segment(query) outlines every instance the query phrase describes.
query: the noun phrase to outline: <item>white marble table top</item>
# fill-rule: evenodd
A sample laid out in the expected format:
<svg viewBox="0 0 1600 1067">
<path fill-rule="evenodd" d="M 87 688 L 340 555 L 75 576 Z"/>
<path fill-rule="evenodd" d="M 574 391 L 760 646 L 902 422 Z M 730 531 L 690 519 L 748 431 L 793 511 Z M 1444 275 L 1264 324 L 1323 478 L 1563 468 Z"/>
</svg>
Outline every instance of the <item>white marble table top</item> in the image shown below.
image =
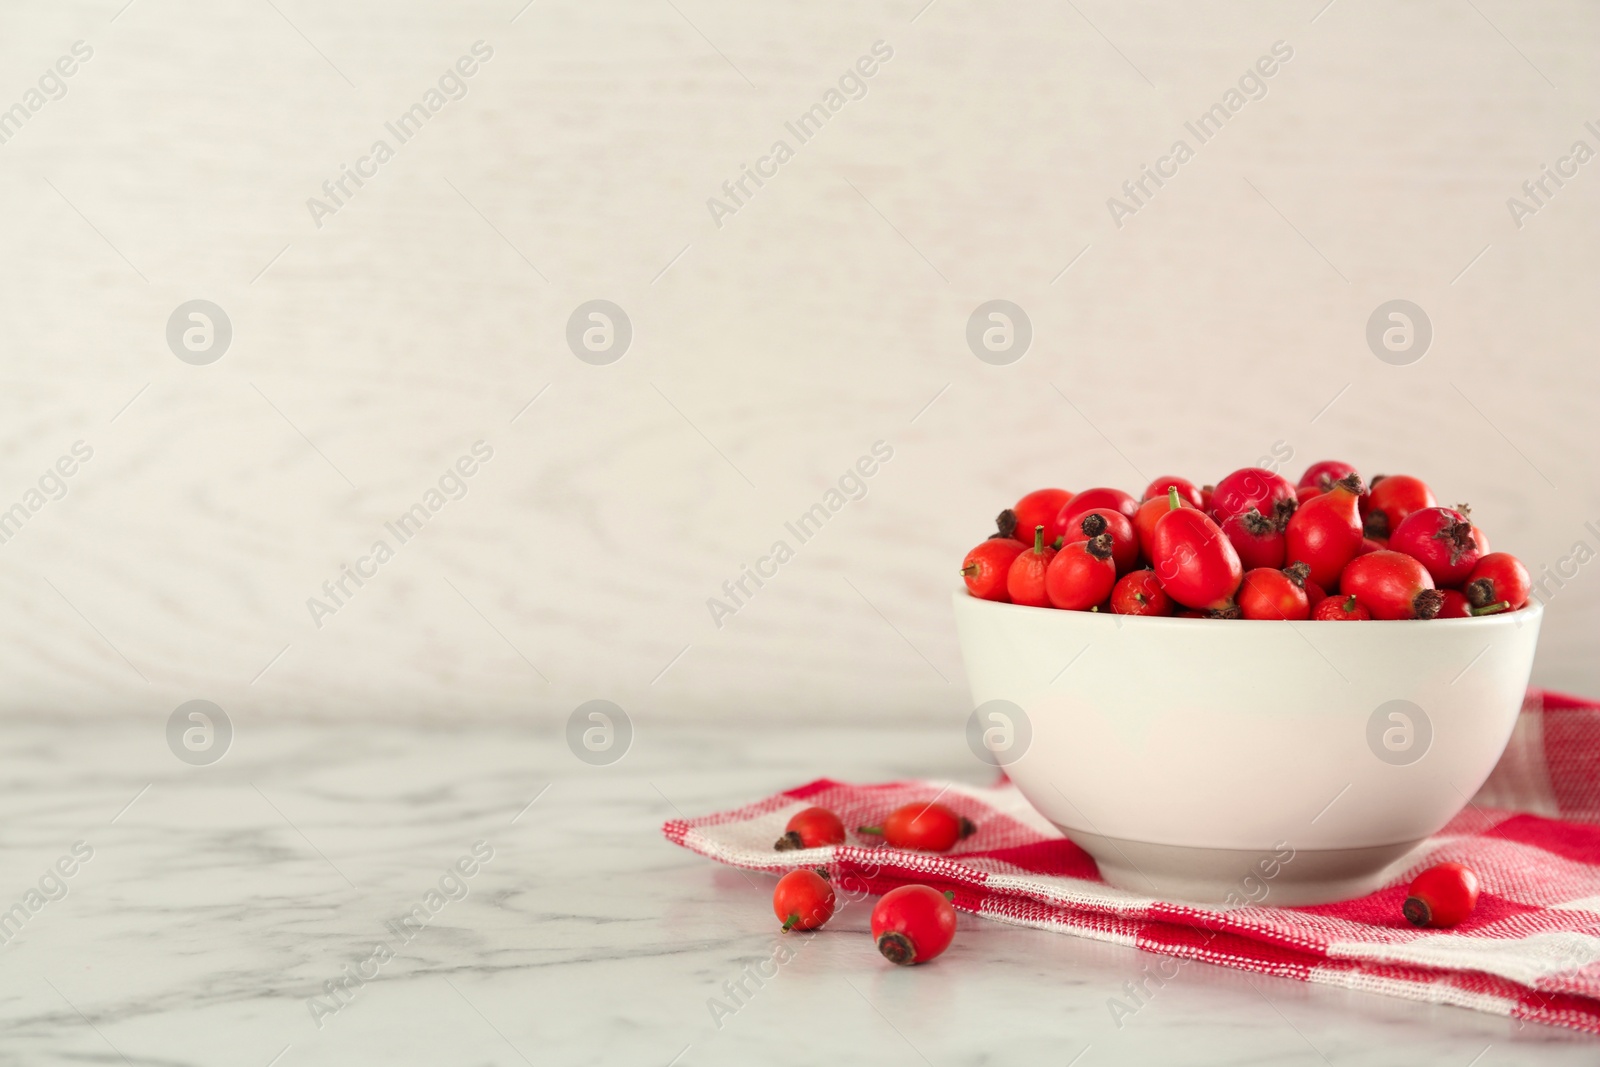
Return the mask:
<svg viewBox="0 0 1600 1067">
<path fill-rule="evenodd" d="M 1600 1040 L 1477 1014 L 1193 965 L 1118 1028 L 1106 1003 L 1155 958 L 1131 950 L 964 917 L 955 945 L 936 965 L 896 971 L 871 952 L 864 906 L 848 906 L 822 934 L 783 939 L 769 910 L 771 879 L 722 868 L 667 843 L 658 831 L 666 817 L 717 810 L 823 774 L 866 781 L 918 774 L 978 779 L 957 730 L 824 726 L 802 729 L 640 721 L 632 751 L 611 767 L 583 765 L 557 735 L 499 719 L 448 726 L 239 722 L 230 751 L 214 766 L 185 766 L 167 749 L 161 721 L 10 721 L 0 737 L 1 910 L 24 904 L 0 951 L 0 1064 L 103 1063 L 300 1067 L 315 1064 L 890 1064 L 1428 1064 L 1595 1063 Z M 748 969 L 768 962 L 786 940 L 794 953 L 719 1026 L 707 1004 Z M 323 984 L 357 970 L 371 979 L 335 1000 Z"/>
</svg>

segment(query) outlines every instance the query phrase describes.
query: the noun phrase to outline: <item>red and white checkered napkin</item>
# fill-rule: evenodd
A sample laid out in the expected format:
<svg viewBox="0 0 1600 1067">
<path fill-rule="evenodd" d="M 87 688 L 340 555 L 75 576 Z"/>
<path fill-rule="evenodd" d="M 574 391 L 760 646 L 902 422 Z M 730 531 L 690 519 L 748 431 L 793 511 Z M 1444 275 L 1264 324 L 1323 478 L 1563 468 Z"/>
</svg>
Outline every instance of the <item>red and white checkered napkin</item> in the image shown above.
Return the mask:
<svg viewBox="0 0 1600 1067">
<path fill-rule="evenodd" d="M 954 890 L 956 907 L 999 920 L 1124 944 L 1182 959 L 1195 959 L 1261 973 L 1326 983 L 1600 1032 L 1600 704 L 1535 689 L 1529 696 L 1508 751 L 1472 805 L 1424 846 L 1393 884 L 1359 900 L 1299 908 L 1205 906 L 1163 901 L 1105 885 L 1092 859 L 1038 816 L 1008 781 L 987 790 L 915 780 L 861 786 L 821 779 L 732 811 L 664 824 L 667 839 L 723 863 L 773 872 L 826 864 L 838 881 L 879 894 L 907 882 Z M 792 813 L 815 804 L 836 811 L 848 827 L 877 824 L 889 810 L 935 798 L 976 823 L 977 832 L 943 855 L 848 844 L 824 849 L 778 852 L 772 848 Z M 1415 929 L 1400 914 L 1405 887 L 1418 870 L 1448 860 L 1466 862 L 1480 875 L 1483 892 L 1470 920 L 1446 932 Z"/>
</svg>

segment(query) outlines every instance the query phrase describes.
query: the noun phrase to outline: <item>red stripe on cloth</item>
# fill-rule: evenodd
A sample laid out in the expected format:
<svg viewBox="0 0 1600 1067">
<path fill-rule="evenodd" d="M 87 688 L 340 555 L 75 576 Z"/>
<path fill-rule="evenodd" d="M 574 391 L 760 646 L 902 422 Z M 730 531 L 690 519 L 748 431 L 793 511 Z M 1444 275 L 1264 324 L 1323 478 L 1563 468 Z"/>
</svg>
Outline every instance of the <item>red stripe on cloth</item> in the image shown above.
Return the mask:
<svg viewBox="0 0 1600 1067">
<path fill-rule="evenodd" d="M 1532 815 L 1517 815 L 1497 824 L 1492 834 L 1496 838 L 1518 841 L 1535 846 L 1578 863 L 1589 865 L 1600 865 L 1600 826 L 1554 820 Z"/>
<path fill-rule="evenodd" d="M 988 852 L 986 858 L 1027 873 L 1054 875 L 1073 878 L 1098 880 L 1099 876 L 1094 860 L 1080 848 L 1066 839 L 1036 841 L 1025 844 L 995 849 Z"/>
</svg>

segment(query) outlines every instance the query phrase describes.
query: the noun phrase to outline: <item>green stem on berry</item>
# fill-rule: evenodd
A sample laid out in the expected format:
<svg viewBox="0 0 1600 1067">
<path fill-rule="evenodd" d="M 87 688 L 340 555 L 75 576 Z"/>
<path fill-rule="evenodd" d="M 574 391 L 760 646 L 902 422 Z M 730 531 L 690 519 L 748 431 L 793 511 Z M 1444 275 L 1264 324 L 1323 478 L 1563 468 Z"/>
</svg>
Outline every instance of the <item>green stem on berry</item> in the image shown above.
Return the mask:
<svg viewBox="0 0 1600 1067">
<path fill-rule="evenodd" d="M 1473 607 L 1469 609 L 1473 616 L 1481 616 L 1499 613 L 1510 609 L 1509 601 L 1502 600 L 1495 603 L 1479 607 Z"/>
<path fill-rule="evenodd" d="M 1176 510 L 1180 509 L 1181 505 L 1180 497 L 1176 486 L 1169 486 L 1168 493 L 1169 510 Z"/>
<path fill-rule="evenodd" d="M 881 826 L 863 826 L 858 828 L 857 832 L 861 834 L 876 835 L 881 836 L 883 831 Z"/>
<path fill-rule="evenodd" d="M 800 917 L 798 914 L 792 913 L 786 919 L 782 926 L 782 930 L 786 932 L 790 931 L 793 926 L 799 923 Z"/>
<path fill-rule="evenodd" d="M 966 577 L 971 577 L 976 575 L 979 569 L 977 563 L 972 563 L 962 567 L 960 573 Z"/>
<path fill-rule="evenodd" d="M 1038 555 L 1042 555 L 1044 546 L 1044 525 L 1037 525 L 1035 531 L 1034 552 Z"/>
</svg>

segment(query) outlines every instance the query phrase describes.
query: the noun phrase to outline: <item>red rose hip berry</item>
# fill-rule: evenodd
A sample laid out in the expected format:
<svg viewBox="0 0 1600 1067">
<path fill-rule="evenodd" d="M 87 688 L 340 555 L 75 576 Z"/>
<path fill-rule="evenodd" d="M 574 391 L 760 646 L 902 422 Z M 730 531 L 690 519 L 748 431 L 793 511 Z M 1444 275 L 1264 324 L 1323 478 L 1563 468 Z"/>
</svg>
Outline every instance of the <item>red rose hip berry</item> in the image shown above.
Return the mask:
<svg viewBox="0 0 1600 1067">
<path fill-rule="evenodd" d="M 1236 515 L 1241 514 L 1253 508 L 1275 522 L 1286 519 L 1296 510 L 1297 500 L 1295 489 L 1287 480 L 1265 468 L 1253 467 L 1235 471 L 1217 483 L 1212 494 L 1210 508 L 1212 516 L 1219 524 Z"/>
<path fill-rule="evenodd" d="M 1161 587 L 1154 572 L 1148 568 L 1131 572 L 1120 579 L 1113 589 L 1111 597 L 1111 611 L 1116 614 L 1150 616 L 1171 616 L 1174 610 L 1173 602 Z"/>
<path fill-rule="evenodd" d="M 1474 608 L 1484 610 L 1476 613 L 1491 614 L 1496 611 L 1517 610 L 1526 605 L 1531 593 L 1531 579 L 1526 567 L 1515 557 L 1507 553 L 1491 553 L 1480 558 L 1463 587 L 1463 592 Z"/>
<path fill-rule="evenodd" d="M 1007 571 L 1006 590 L 1011 601 L 1015 604 L 1047 608 L 1050 604 L 1045 588 L 1045 577 L 1047 569 L 1056 552 L 1044 539 L 1045 527 L 1041 525 L 1035 527 L 1034 546 L 1019 553 Z"/>
<path fill-rule="evenodd" d="M 1027 550 L 1025 545 L 1008 537 L 996 537 L 985 541 L 971 550 L 964 559 L 960 572 L 971 595 L 979 598 L 1001 602 L 1009 602 L 1010 598 L 1007 588 L 1009 570 L 1018 555 Z"/>
<path fill-rule="evenodd" d="M 1097 508 L 1108 508 L 1118 511 L 1131 520 L 1138 509 L 1138 503 L 1132 496 L 1121 490 L 1103 487 L 1097 487 L 1084 490 L 1076 495 L 1065 505 L 1059 517 L 1061 528 L 1066 529 L 1074 517 Z"/>
<path fill-rule="evenodd" d="M 1363 537 L 1358 507 L 1362 486 L 1359 476 L 1352 473 L 1333 483 L 1328 491 L 1308 500 L 1289 518 L 1285 531 L 1288 563 L 1304 562 L 1310 568 L 1309 579 L 1327 591 L 1335 588 L 1345 567 L 1358 553 Z"/>
<path fill-rule="evenodd" d="M 1432 619 L 1438 614 L 1444 599 L 1442 593 L 1435 588 L 1431 577 L 1421 563 L 1407 555 L 1386 549 L 1358 556 L 1347 565 L 1341 577 L 1341 592 L 1355 596 L 1376 620 Z"/>
<path fill-rule="evenodd" d="M 1150 559 L 1151 547 L 1153 543 L 1155 525 L 1170 509 L 1170 494 L 1148 499 L 1141 503 L 1133 519 L 1133 523 L 1141 551 L 1146 560 Z M 1180 505 L 1184 507 L 1196 507 L 1183 498 L 1180 490 Z"/>
<path fill-rule="evenodd" d="M 1025 539 L 1028 532 L 1041 525 L 1045 526 L 1045 542 L 1053 545 L 1063 531 L 1059 518 L 1061 511 L 1073 499 L 1073 493 L 1062 489 L 1046 488 L 1033 491 L 1023 496 L 1011 510 L 1015 518 L 1014 527 L 1022 532 Z"/>
<path fill-rule="evenodd" d="M 946 852 L 961 840 L 975 832 L 975 827 L 971 821 L 939 803 L 912 803 L 897 809 L 887 815 L 880 826 L 858 828 L 861 834 L 881 835 L 889 846 L 915 851 Z"/>
<path fill-rule="evenodd" d="M 774 891 L 773 907 L 784 931 L 816 929 L 826 923 L 833 913 L 835 905 L 835 895 L 824 868 L 792 870 L 780 879 Z"/>
<path fill-rule="evenodd" d="M 1200 511 L 1182 506 L 1176 490 L 1169 490 L 1169 510 L 1157 522 L 1152 540 L 1151 561 L 1163 588 L 1171 598 L 1189 608 L 1225 612 L 1234 610 L 1233 597 L 1242 580 L 1243 570 L 1238 554 L 1214 522 Z"/>
<path fill-rule="evenodd" d="M 1066 543 L 1089 540 L 1102 534 L 1110 535 L 1112 543 L 1112 557 L 1119 575 L 1133 570 L 1139 559 L 1140 545 L 1133 523 L 1125 516 L 1113 509 L 1097 508 L 1076 517 L 1064 533 Z"/>
<path fill-rule="evenodd" d="M 1117 570 L 1113 555 L 1114 547 L 1110 534 L 1102 533 L 1088 539 L 1067 544 L 1056 554 L 1048 566 L 1045 579 L 1046 592 L 1050 602 L 1055 608 L 1085 611 L 1098 605 L 1109 597 L 1117 581 Z"/>
<path fill-rule="evenodd" d="M 1427 869 L 1417 876 L 1410 885 L 1402 909 L 1405 918 L 1415 926 L 1438 928 L 1455 926 L 1470 916 L 1478 900 L 1480 888 L 1475 872 L 1460 863 L 1448 862 Z"/>
<path fill-rule="evenodd" d="M 1437 501 L 1428 486 L 1419 479 L 1406 475 L 1379 475 L 1372 480 L 1369 493 L 1363 502 L 1362 510 L 1365 532 L 1371 537 L 1388 538 L 1403 520 L 1413 512 L 1436 506 Z"/>
<path fill-rule="evenodd" d="M 1440 619 L 1472 617 L 1473 610 L 1470 603 L 1462 593 L 1453 589 L 1441 590 L 1442 594 L 1441 608 L 1435 618 Z"/>
<path fill-rule="evenodd" d="M 1169 488 L 1177 488 L 1181 498 L 1196 508 L 1202 508 L 1203 496 L 1201 490 L 1190 480 L 1175 476 L 1160 476 L 1152 481 L 1141 496 L 1141 502 L 1156 499 L 1167 500 Z"/>
<path fill-rule="evenodd" d="M 1290 569 L 1258 568 L 1245 572 L 1237 596 L 1237 604 L 1244 618 L 1250 620 L 1277 620 L 1298 621 L 1308 619 L 1310 612 L 1309 599 L 1304 588 L 1305 576 L 1308 570 L 1304 564 L 1296 564 Z"/>
<path fill-rule="evenodd" d="M 1387 547 L 1415 558 L 1427 568 L 1436 585 L 1440 587 L 1458 586 L 1466 580 L 1479 560 L 1480 554 L 1464 505 L 1460 510 L 1441 507 L 1431 507 L 1412 512 L 1394 530 Z"/>
<path fill-rule="evenodd" d="M 786 825 L 785 834 L 776 841 L 774 848 L 779 851 L 821 847 L 845 843 L 846 838 L 845 829 L 842 822 L 836 814 L 825 808 L 813 805 L 792 816 Z"/>
<path fill-rule="evenodd" d="M 1220 527 L 1240 557 L 1242 566 L 1248 570 L 1258 568 L 1282 568 L 1286 558 L 1286 539 L 1282 525 L 1266 517 L 1255 507 L 1220 522 Z"/>
<path fill-rule="evenodd" d="M 1313 611 L 1312 618 L 1318 621 L 1363 621 L 1372 619 L 1370 612 L 1352 595 L 1339 594 L 1327 597 L 1320 602 Z"/>
<path fill-rule="evenodd" d="M 1348 475 L 1356 472 L 1356 468 L 1342 461 L 1328 460 L 1315 463 L 1308 467 L 1297 484 L 1297 488 L 1313 488 L 1318 492 L 1326 492 L 1332 483 Z"/>
<path fill-rule="evenodd" d="M 880 953 L 894 964 L 909 965 L 927 962 L 942 954 L 950 945 L 956 929 L 956 915 L 950 892 L 941 893 L 925 885 L 905 885 L 897 888 L 884 895 L 875 907 L 871 917 L 872 936 Z"/>
</svg>

